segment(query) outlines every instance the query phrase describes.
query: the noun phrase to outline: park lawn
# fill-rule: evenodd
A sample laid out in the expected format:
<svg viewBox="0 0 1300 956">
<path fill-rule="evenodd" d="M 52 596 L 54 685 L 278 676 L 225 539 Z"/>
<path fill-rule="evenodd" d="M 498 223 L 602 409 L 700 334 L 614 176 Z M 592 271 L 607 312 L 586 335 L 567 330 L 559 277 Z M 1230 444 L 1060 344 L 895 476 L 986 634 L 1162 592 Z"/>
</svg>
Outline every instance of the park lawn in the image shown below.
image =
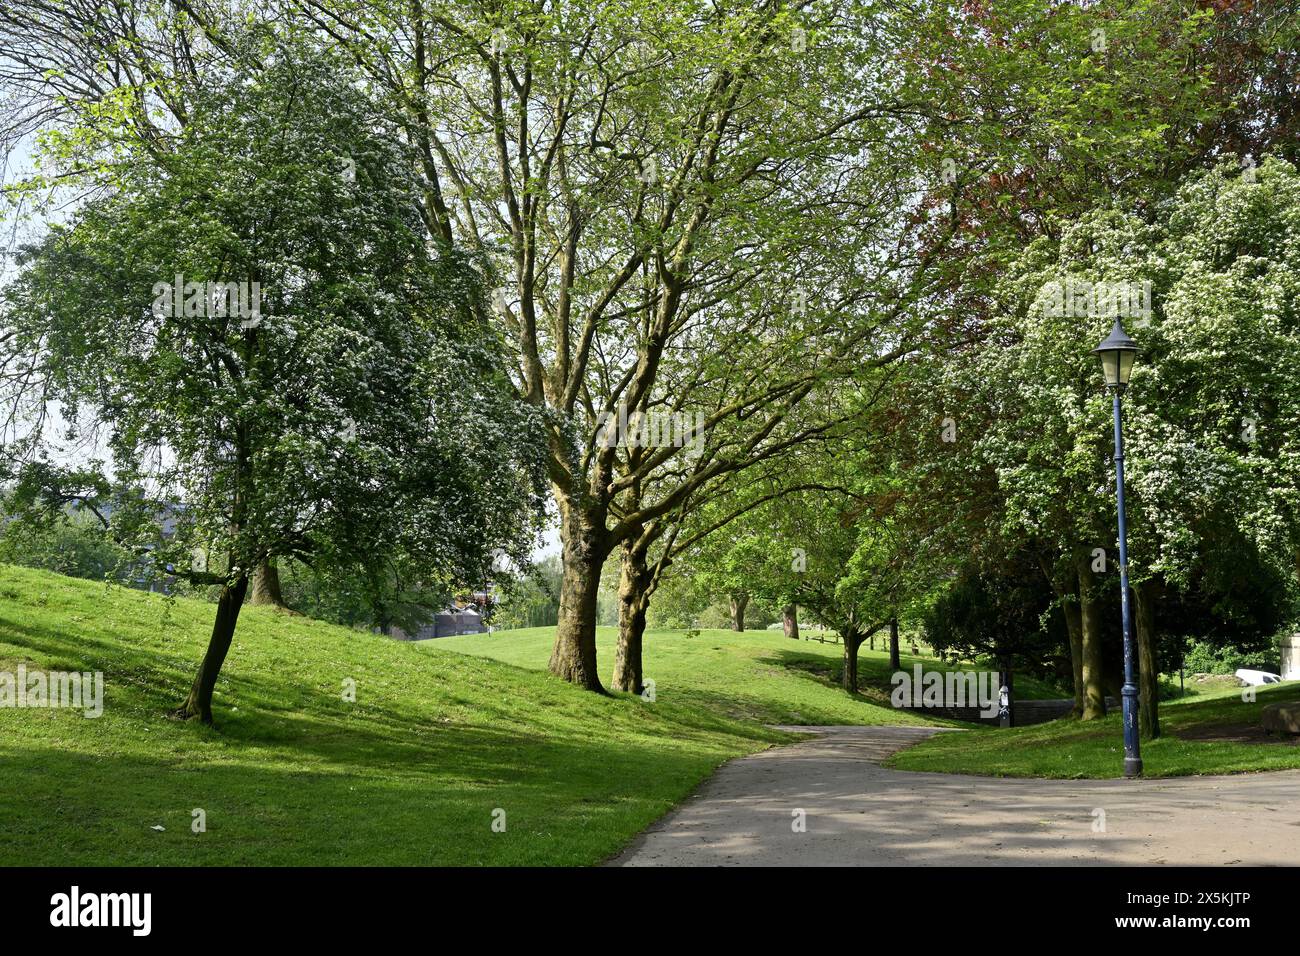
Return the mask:
<svg viewBox="0 0 1300 956">
<path fill-rule="evenodd" d="M 0 708 L 0 865 L 589 864 L 608 856 L 681 799 L 722 761 L 792 738 L 756 724 L 677 706 L 656 707 L 628 694 L 601 698 L 539 673 L 459 654 L 439 652 L 266 609 L 246 607 L 215 696 L 215 730 L 165 718 L 186 692 L 205 645 L 215 606 L 0 565 L 0 669 L 103 671 L 106 685 L 103 716 L 93 720 L 69 710 Z M 207 833 L 191 833 L 192 810 L 205 810 Z M 343 679 L 356 680 L 356 704 L 343 701 Z M 493 813 L 505 810 L 506 832 L 492 831 Z"/>
<path fill-rule="evenodd" d="M 1105 778 L 1122 776 L 1122 722 L 1118 708 L 1102 720 L 1084 723 L 1068 718 L 1010 730 L 981 729 L 958 734 L 942 734 L 892 756 L 886 763 L 894 769 L 1002 776 L 1061 778 Z M 1242 701 L 1241 689 L 1203 691 L 1187 699 L 1160 703 L 1161 738 L 1141 742 L 1145 776 L 1156 777 L 1215 774 L 1300 768 L 1300 745 L 1287 738 L 1263 739 L 1258 731 L 1261 708 L 1269 703 L 1300 700 L 1300 681 L 1258 689 L 1256 702 Z M 1261 737 L 1259 742 L 1212 738 Z"/>
<path fill-rule="evenodd" d="M 405 643 L 263 608 L 246 607 L 215 694 L 215 729 L 165 717 L 184 697 L 205 647 L 215 608 L 204 602 L 156 595 L 0 564 L 0 670 L 103 671 L 106 686 L 103 716 L 91 720 L 72 710 L 0 708 L 0 865 L 591 864 L 611 855 L 680 800 L 724 760 L 797 738 L 764 726 L 764 720 L 920 723 L 922 719 L 849 698 L 800 661 L 826 662 L 839 652 L 833 646 L 795 653 L 764 633 L 703 637 L 682 644 L 653 704 L 628 694 L 601 696 L 574 688 L 539 670 L 452 652 L 448 642 Z M 206 833 L 190 832 L 195 808 L 206 812 Z M 356 681 L 356 703 L 343 700 L 344 679 Z M 505 811 L 506 832 L 491 829 L 496 810 Z M 758 668 L 732 689 L 730 676 Z"/>
<path fill-rule="evenodd" d="M 862 647 L 859 653 L 859 697 L 849 697 L 839 686 L 843 661 L 841 644 L 786 639 L 780 631 L 705 629 L 690 637 L 686 631 L 650 629 L 644 639 L 644 671 L 646 680 L 653 680 L 656 701 L 776 724 L 824 725 L 829 724 L 887 725 L 938 723 L 892 707 L 888 701 L 892 685 L 887 651 Z M 423 642 L 421 646 L 438 651 L 453 650 L 487 657 L 536 671 L 546 668 L 554 637 L 554 628 L 541 627 L 453 637 Z M 611 677 L 617 628 L 599 627 L 596 633 L 603 681 Z M 1017 678 L 1017 690 L 1021 697 L 1039 699 L 1065 696 L 1060 689 L 1028 677 Z M 931 657 L 902 654 L 899 662 L 910 675 L 918 662 L 924 670 L 979 669 L 973 664 L 947 665 Z"/>
</svg>

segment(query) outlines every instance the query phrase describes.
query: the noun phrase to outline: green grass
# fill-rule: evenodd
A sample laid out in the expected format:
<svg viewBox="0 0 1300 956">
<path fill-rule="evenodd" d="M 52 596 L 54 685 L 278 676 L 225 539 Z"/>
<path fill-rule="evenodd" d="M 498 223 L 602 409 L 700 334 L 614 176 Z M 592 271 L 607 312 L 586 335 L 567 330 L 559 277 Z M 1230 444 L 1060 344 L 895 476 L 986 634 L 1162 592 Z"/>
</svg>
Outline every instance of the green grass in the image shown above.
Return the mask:
<svg viewBox="0 0 1300 956">
<path fill-rule="evenodd" d="M 188 689 L 211 627 L 215 607 L 0 564 L 0 670 L 103 671 L 106 685 L 103 717 L 89 719 L 71 710 L 0 708 L 0 865 L 590 864 L 612 854 L 691 791 L 719 762 L 795 738 L 765 727 L 764 722 L 922 722 L 863 699 L 850 699 L 829 681 L 837 674 L 839 647 L 793 642 L 762 632 L 704 634 L 694 639 L 651 633 L 648 657 L 659 686 L 654 704 L 625 693 L 599 697 L 542 673 L 551 637 L 545 632 L 482 636 L 505 663 L 454 652 L 454 645 L 482 650 L 468 638 L 411 645 L 261 608 L 246 607 L 216 692 L 214 729 L 166 719 Z M 207 833 L 191 833 L 191 810 L 206 811 Z M 356 680 L 357 702 L 343 701 L 343 679 Z M 506 832 L 490 828 L 497 807 L 506 812 Z M 613 664 L 605 634 L 601 668 Z"/>
<path fill-rule="evenodd" d="M 1033 726 L 1008 730 L 982 729 L 960 734 L 943 734 L 894 755 L 887 763 L 895 769 L 1004 776 L 1063 778 L 1105 778 L 1122 776 L 1122 718 L 1117 710 L 1101 720 L 1085 723 L 1067 718 Z M 1194 739 L 1198 737 L 1248 735 L 1259 727 L 1260 709 L 1268 703 L 1300 700 L 1300 683 L 1295 682 L 1258 689 L 1256 702 L 1243 702 L 1240 689 L 1200 690 L 1195 697 L 1160 704 L 1161 738 L 1141 743 L 1145 775 L 1153 777 L 1211 774 L 1300 768 L 1300 746 L 1281 738 L 1268 742 L 1242 742 Z"/>
<path fill-rule="evenodd" d="M 644 640 L 644 674 L 655 683 L 656 701 L 679 703 L 736 717 L 785 724 L 830 724 L 891 725 L 936 723 L 893 708 L 889 703 L 891 685 L 887 651 L 862 648 L 859 654 L 859 698 L 852 698 L 839 689 L 843 648 L 838 644 L 790 640 L 777 631 L 735 631 L 706 629 L 691 637 L 681 630 L 648 630 Z M 553 628 L 532 628 L 423 641 L 421 646 L 440 653 L 449 650 L 478 655 L 536 671 L 546 667 L 553 640 Z M 1060 689 L 1027 677 L 1017 679 L 1017 691 L 1028 700 L 1065 696 Z M 613 663 L 616 628 L 597 628 L 599 657 L 607 680 Z M 926 672 L 951 668 L 930 657 L 901 654 L 899 663 L 909 672 L 919 662 Z M 951 667 L 963 670 L 974 665 L 960 664 Z"/>
</svg>

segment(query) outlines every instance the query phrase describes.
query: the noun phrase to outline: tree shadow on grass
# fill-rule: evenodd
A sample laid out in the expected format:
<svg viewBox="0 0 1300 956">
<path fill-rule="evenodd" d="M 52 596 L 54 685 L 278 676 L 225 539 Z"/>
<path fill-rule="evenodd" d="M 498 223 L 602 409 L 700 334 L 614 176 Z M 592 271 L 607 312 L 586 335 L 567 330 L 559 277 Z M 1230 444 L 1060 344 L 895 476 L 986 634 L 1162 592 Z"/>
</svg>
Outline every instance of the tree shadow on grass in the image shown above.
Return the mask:
<svg viewBox="0 0 1300 956">
<path fill-rule="evenodd" d="M 650 704 L 630 695 L 597 696 L 574 688 L 535 671 L 461 655 L 445 661 L 411 652 L 408 661 L 340 661 L 338 676 L 353 676 L 358 687 L 356 704 L 345 700 L 335 685 L 322 687 L 318 678 L 299 678 L 251 669 L 252 663 L 232 656 L 219 679 L 215 702 L 216 728 L 168 724 L 176 737 L 188 731 L 197 739 L 215 738 L 248 746 L 281 746 L 325 760 L 338 760 L 340 751 L 360 750 L 379 759 L 411 761 L 466 743 L 459 736 L 468 732 L 506 748 L 568 735 L 587 739 L 592 725 L 634 740 L 672 739 L 674 746 L 693 744 L 722 749 L 722 736 L 734 736 L 733 753 L 753 749 L 755 744 L 786 739 L 778 734 L 717 711 Z M 180 699 L 193 677 L 188 666 L 164 653 L 84 634 L 70 637 L 55 630 L 0 618 L 0 638 L 48 669 L 105 669 L 105 713 L 111 718 L 156 720 Z M 405 676 L 417 692 L 396 693 L 392 685 Z M 392 670 L 410 664 L 409 676 Z"/>
<path fill-rule="evenodd" d="M 103 669 L 107 684 L 104 717 L 91 721 L 69 711 L 8 711 L 15 733 L 4 735 L 0 805 L 7 839 L 0 862 L 51 864 L 256 864 L 591 863 L 609 855 L 688 793 L 722 760 L 791 737 L 684 701 L 654 705 L 629 695 L 594 696 L 532 670 L 452 654 L 441 660 L 401 648 L 326 648 L 307 676 L 269 669 L 262 646 L 232 658 L 217 689 L 217 728 L 166 721 L 163 715 L 192 678 L 194 639 L 157 648 L 140 644 L 144 634 L 104 636 L 93 624 L 75 632 L 0 616 L 0 662 L 28 660 L 45 669 Z M 326 676 L 336 658 L 339 672 L 358 676 L 358 703 L 345 703 Z M 194 807 L 207 813 L 207 833 L 189 832 Z M 507 832 L 492 831 L 492 811 L 506 811 Z M 293 645 L 275 648 L 271 659 L 294 661 Z"/>
<path fill-rule="evenodd" d="M 0 817 L 6 821 L 0 865 L 315 865 L 588 864 L 611 854 L 688 793 L 712 767 L 710 759 L 629 745 L 553 741 L 506 746 L 459 733 L 456 760 L 433 764 L 393 761 L 394 754 L 366 754 L 364 766 L 315 768 L 276 763 L 272 754 L 228 755 L 189 765 L 138 754 L 108 756 L 65 749 L 3 747 L 0 758 L 6 769 L 0 787 Z M 204 811 L 206 833 L 192 833 L 195 808 Z M 505 812 L 506 832 L 491 829 L 497 809 Z"/>
<path fill-rule="evenodd" d="M 781 667 L 798 676 L 813 680 L 822 685 L 847 694 L 841 687 L 844 669 L 843 659 L 794 651 L 778 651 L 776 655 L 758 659 L 759 663 Z M 859 673 L 859 691 L 853 698 L 884 707 L 891 707 L 890 698 L 892 670 L 888 668 L 887 661 L 883 664 L 861 656 L 858 663 Z"/>
</svg>

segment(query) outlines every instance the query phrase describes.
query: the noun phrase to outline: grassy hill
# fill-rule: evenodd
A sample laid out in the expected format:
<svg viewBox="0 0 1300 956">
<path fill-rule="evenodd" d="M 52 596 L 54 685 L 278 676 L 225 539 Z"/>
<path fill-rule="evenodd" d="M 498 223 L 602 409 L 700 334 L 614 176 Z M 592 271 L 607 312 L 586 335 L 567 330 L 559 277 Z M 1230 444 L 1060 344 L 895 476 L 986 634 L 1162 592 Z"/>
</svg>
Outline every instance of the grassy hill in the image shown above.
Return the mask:
<svg viewBox="0 0 1300 956">
<path fill-rule="evenodd" d="M 775 723 L 907 723 L 910 715 L 891 709 L 870 709 L 831 687 L 839 678 L 841 648 L 836 645 L 789 641 L 776 632 L 736 633 L 719 629 L 689 639 L 679 631 L 650 631 L 646 637 L 645 664 L 647 677 L 656 679 L 656 698 Z M 1074 778 L 1111 778 L 1122 773 L 1122 728 L 1118 711 L 1097 723 L 1063 720 L 1009 730 L 963 725 L 969 733 L 940 735 L 895 754 L 888 763 L 897 769 L 990 775 Z M 1194 689 L 1186 699 L 1161 703 L 1165 737 L 1142 745 L 1148 777 L 1300 768 L 1300 740 L 1264 737 L 1259 728 L 1259 709 L 1269 702 L 1300 699 L 1300 681 L 1272 688 L 1259 688 L 1256 703 L 1242 702 L 1240 688 Z M 551 630 L 540 628 L 443 639 L 420 646 L 434 651 L 460 650 L 535 669 L 545 668 L 551 644 Z M 864 698 L 887 705 L 890 686 L 887 653 L 863 649 L 859 666 Z M 1067 696 L 1068 691 L 1019 675 L 1015 686 L 1020 700 Z M 612 660 L 615 629 L 599 628 L 598 639 L 602 660 Z M 934 659 L 902 655 L 901 664 L 908 669 L 920 661 L 927 671 L 946 669 Z M 792 685 L 786 678 L 792 672 L 807 679 Z"/>
<path fill-rule="evenodd" d="M 0 670 L 103 671 L 106 686 L 103 716 L 91 720 L 72 710 L 0 708 L 0 865 L 453 864 L 590 864 L 615 852 L 688 793 L 723 760 L 792 739 L 765 723 L 917 723 L 921 719 L 880 705 L 888 686 L 885 653 L 863 651 L 864 696 L 851 699 L 837 687 L 840 647 L 788 640 L 773 632 L 651 632 L 647 638 L 647 675 L 656 681 L 656 700 L 582 692 L 545 674 L 549 628 L 405 644 L 262 608 L 246 608 L 217 692 L 215 729 L 166 719 L 189 685 L 211 626 L 213 607 L 0 564 Z M 1061 776 L 1106 775 L 1118 769 L 1119 727 L 1115 716 L 1098 726 L 1061 722 L 1020 730 L 943 735 L 894 758 L 900 768 Z M 1150 774 L 1300 766 L 1300 748 L 1216 739 L 1258 716 L 1256 706 L 1212 695 L 1164 708 L 1170 737 L 1146 749 Z M 1300 696 L 1300 684 L 1261 692 L 1260 701 Z M 612 630 L 601 629 L 602 667 L 612 662 Z M 206 812 L 206 833 L 190 831 L 195 808 Z M 343 700 L 344 680 L 356 681 L 356 703 Z M 506 832 L 492 830 L 495 811 L 505 811 Z M 1054 690 L 1027 683 L 1030 693 Z"/>
<path fill-rule="evenodd" d="M 0 564 L 0 670 L 103 671 L 106 685 L 103 716 L 93 720 L 69 710 L 0 708 L 0 864 L 98 865 L 347 864 L 589 864 L 614 852 L 684 796 L 723 760 L 792 738 L 763 726 L 764 721 L 881 723 L 919 720 L 842 694 L 826 678 L 840 648 L 793 642 L 762 632 L 704 634 L 672 644 L 653 634 L 648 658 L 660 681 L 655 704 L 630 695 L 599 696 L 575 689 L 535 669 L 453 652 L 472 639 L 410 645 L 262 608 L 246 608 L 215 696 L 215 730 L 165 718 L 188 688 L 206 643 L 214 607 Z M 549 634 L 522 632 L 489 637 L 492 649 L 530 664 L 549 647 Z M 191 833 L 192 810 L 205 810 L 207 832 Z M 343 680 L 356 681 L 356 703 L 343 700 Z M 493 811 L 505 810 L 506 831 L 492 832 Z"/>
<path fill-rule="evenodd" d="M 706 629 L 691 637 L 681 630 L 648 630 L 644 641 L 644 676 L 655 681 L 656 701 L 679 703 L 736 717 L 786 724 L 902 724 L 923 722 L 889 706 L 891 686 L 887 651 L 861 648 L 859 659 L 860 700 L 852 698 L 839 689 L 843 648 L 838 644 L 789 640 L 779 631 L 735 631 Z M 451 650 L 488 657 L 524 668 L 545 669 L 553 641 L 553 628 L 533 628 L 439 639 L 419 645 L 435 652 Z M 1024 700 L 1067 696 L 1066 692 L 1026 676 L 1017 678 L 1016 691 Z M 597 628 L 598 649 L 606 680 L 612 667 L 617 630 L 609 627 Z M 901 654 L 899 663 L 909 672 L 917 662 L 927 671 L 949 669 L 934 658 Z"/>
</svg>

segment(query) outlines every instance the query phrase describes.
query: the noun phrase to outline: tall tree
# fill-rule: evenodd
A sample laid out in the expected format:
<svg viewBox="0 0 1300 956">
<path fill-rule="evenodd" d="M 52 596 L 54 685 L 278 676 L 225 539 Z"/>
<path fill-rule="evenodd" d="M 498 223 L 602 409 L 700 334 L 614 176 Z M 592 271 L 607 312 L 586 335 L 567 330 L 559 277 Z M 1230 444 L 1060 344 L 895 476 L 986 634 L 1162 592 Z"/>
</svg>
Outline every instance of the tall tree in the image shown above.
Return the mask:
<svg viewBox="0 0 1300 956">
<path fill-rule="evenodd" d="M 896 65 L 897 35 L 907 21 L 886 4 L 859 3 L 844 11 L 779 1 L 710 8 L 649 0 L 615 6 L 593 2 L 432 3 L 295 0 L 289 6 L 343 43 L 387 91 L 421 154 L 426 216 L 436 234 L 464 241 L 496 261 L 507 278 L 498 301 L 522 397 L 544 411 L 550 433 L 549 479 L 559 508 L 565 570 L 551 672 L 597 690 L 594 615 L 600 568 L 609 555 L 718 477 L 749 468 L 816 434 L 822 422 L 787 428 L 791 415 L 826 377 L 865 363 L 888 361 L 905 340 L 915 250 L 897 239 L 916 210 L 901 134 L 930 103 L 911 96 Z M 682 415 L 703 434 L 703 448 L 605 441 L 604 423 L 626 412 Z"/>
<path fill-rule="evenodd" d="M 987 342 L 950 359 L 931 388 L 932 409 L 952 408 L 961 453 L 927 459 L 927 467 L 956 467 L 974 478 L 963 483 L 958 472 L 949 473 L 956 508 L 989 513 L 990 539 L 1045 548 L 1044 568 L 1064 599 L 1070 628 L 1078 601 L 1079 657 L 1085 719 L 1104 713 L 1101 641 L 1118 601 L 1110 408 L 1091 349 L 1105 334 L 1118 309 L 1113 293 L 1151 305 L 1126 319 L 1143 349 L 1125 398 L 1131 575 L 1139 600 L 1137 640 L 1142 661 L 1143 724 L 1149 736 L 1157 733 L 1156 601 L 1167 588 L 1185 588 L 1223 561 L 1241 560 L 1221 547 L 1225 538 L 1240 542 L 1265 565 L 1293 566 L 1297 540 L 1293 432 L 1297 411 L 1296 301 L 1292 280 L 1296 174 L 1288 164 L 1269 159 L 1253 170 L 1232 160 L 1189 178 L 1175 196 L 1158 206 L 1153 223 L 1116 208 L 1100 209 L 1063 227 L 1058 242 L 1046 237 L 1031 244 L 1005 274 Z"/>
<path fill-rule="evenodd" d="M 480 274 L 452 250 L 430 251 L 404 143 L 332 55 L 291 37 L 255 28 L 244 37 L 262 64 L 254 78 L 235 70 L 213 70 L 188 90 L 190 119 L 158 142 L 140 143 L 130 115 L 72 128 L 52 140 L 52 154 L 91 187 L 112 186 L 28 252 L 3 304 L 12 400 L 63 403 L 67 421 L 103 430 L 117 481 L 128 489 L 106 522 L 168 570 L 222 589 L 208 650 L 178 715 L 212 721 L 212 697 L 254 569 L 280 556 L 329 567 L 373 566 L 396 557 L 418 560 L 429 580 L 481 582 L 494 548 L 507 548 L 523 560 L 530 545 L 541 485 L 540 436 L 530 409 L 511 398 L 489 326 Z M 24 479 L 43 477 L 46 504 L 92 496 L 38 459 L 23 468 Z M 86 172 L 85 155 L 114 157 L 110 173 Z"/>
</svg>

